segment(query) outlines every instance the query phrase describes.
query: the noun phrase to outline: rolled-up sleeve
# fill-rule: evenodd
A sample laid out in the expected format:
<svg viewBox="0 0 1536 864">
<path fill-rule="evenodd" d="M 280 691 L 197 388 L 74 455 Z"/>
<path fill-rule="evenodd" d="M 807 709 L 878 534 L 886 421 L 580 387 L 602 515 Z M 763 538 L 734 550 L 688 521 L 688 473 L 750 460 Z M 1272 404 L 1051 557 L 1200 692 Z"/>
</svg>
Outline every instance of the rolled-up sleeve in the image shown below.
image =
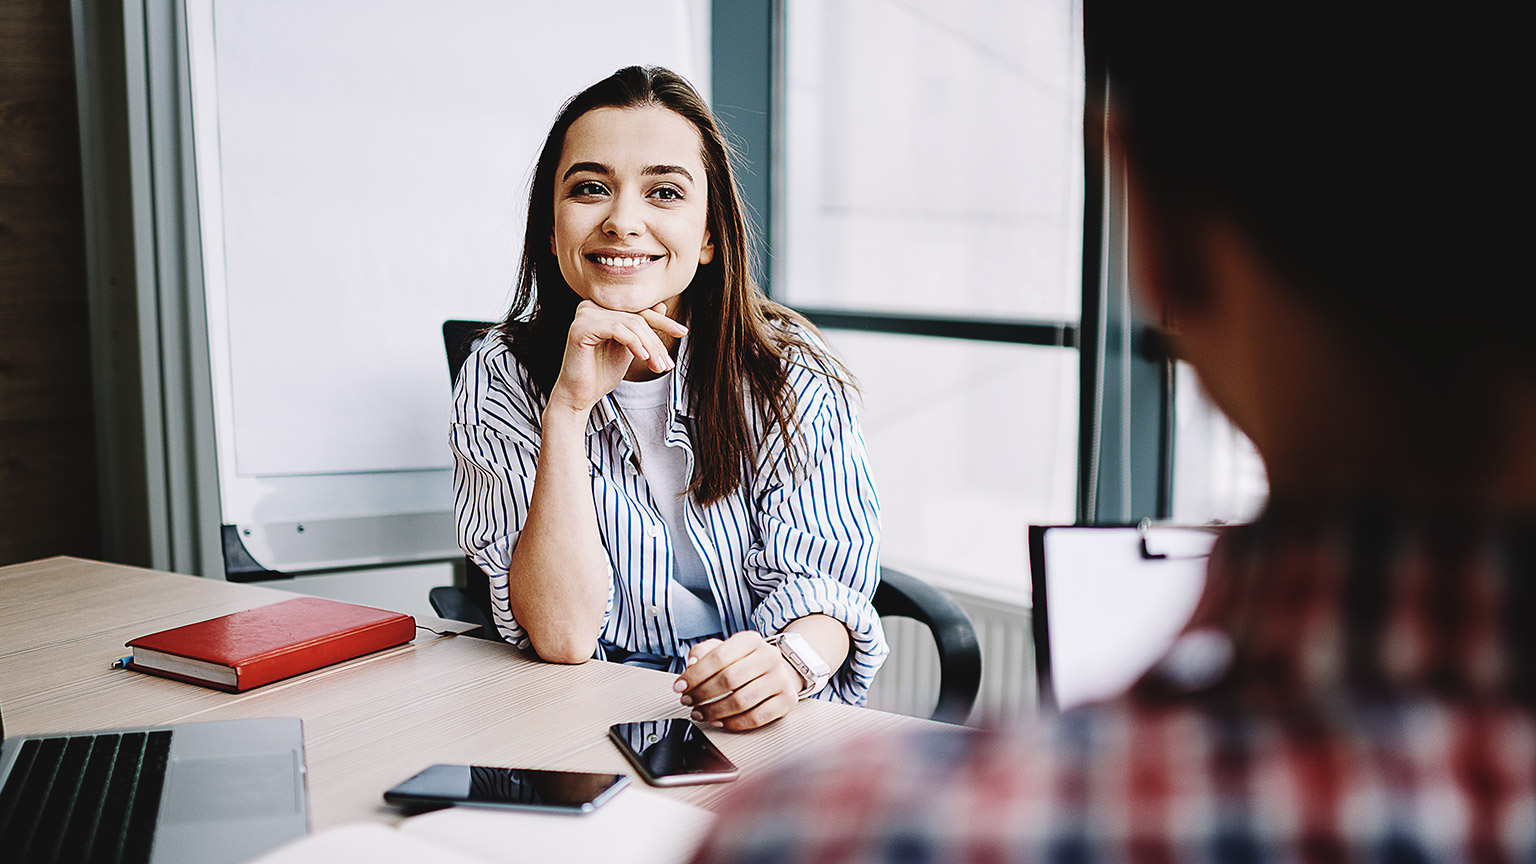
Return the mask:
<svg viewBox="0 0 1536 864">
<path fill-rule="evenodd" d="M 790 384 L 796 394 L 801 439 L 785 443 L 775 429 L 764 436 L 753 494 L 760 541 L 747 555 L 746 574 L 762 599 L 752 613 L 752 626 L 764 633 L 778 632 L 793 619 L 821 613 L 843 622 L 851 636 L 851 652 L 845 664 L 817 697 L 830 701 L 863 704 L 875 674 L 890 651 L 871 601 L 879 578 L 879 504 L 853 402 L 844 388 L 812 364 L 791 367 Z"/>
</svg>

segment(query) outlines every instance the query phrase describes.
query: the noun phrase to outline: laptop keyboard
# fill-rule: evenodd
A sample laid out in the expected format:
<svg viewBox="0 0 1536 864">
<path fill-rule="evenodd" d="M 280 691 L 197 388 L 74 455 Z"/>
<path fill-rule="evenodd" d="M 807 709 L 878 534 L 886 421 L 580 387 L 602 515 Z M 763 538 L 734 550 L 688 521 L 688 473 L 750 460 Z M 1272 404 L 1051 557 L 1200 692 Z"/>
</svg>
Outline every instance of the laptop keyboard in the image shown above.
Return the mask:
<svg viewBox="0 0 1536 864">
<path fill-rule="evenodd" d="M 172 733 L 163 731 L 64 737 L 26 740 L 0 796 L 0 846 L 6 860 L 26 864 L 34 862 L 79 862 L 86 864 L 137 864 L 149 861 Z"/>
</svg>

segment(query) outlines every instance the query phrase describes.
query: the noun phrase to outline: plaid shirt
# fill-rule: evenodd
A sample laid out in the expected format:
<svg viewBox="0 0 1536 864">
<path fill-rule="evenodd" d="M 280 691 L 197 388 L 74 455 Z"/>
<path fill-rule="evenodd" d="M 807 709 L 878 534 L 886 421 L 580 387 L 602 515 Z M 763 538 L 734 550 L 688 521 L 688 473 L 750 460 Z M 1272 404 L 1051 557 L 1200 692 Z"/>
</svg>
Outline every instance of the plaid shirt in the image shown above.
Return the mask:
<svg viewBox="0 0 1536 864">
<path fill-rule="evenodd" d="M 1230 530 L 1213 551 L 1206 591 L 1188 628 L 1168 656 L 1125 695 L 1032 727 L 872 741 L 741 788 L 697 859 L 701 862 L 843 862 L 1180 861 L 1299 862 L 1358 861 L 1536 861 L 1536 525 L 1479 526 L 1351 512 L 1325 517 L 1274 506 L 1258 524 Z"/>
</svg>

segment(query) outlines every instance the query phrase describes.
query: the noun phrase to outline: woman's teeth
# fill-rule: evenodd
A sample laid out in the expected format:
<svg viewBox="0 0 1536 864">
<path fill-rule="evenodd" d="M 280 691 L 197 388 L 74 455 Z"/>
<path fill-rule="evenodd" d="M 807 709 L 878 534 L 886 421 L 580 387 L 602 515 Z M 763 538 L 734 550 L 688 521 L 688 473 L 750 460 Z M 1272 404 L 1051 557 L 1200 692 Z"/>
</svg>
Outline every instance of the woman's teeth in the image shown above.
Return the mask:
<svg viewBox="0 0 1536 864">
<path fill-rule="evenodd" d="M 637 267 L 651 259 L 647 257 L 619 257 L 597 256 L 597 261 L 605 266 L 617 268 L 630 268 Z"/>
</svg>

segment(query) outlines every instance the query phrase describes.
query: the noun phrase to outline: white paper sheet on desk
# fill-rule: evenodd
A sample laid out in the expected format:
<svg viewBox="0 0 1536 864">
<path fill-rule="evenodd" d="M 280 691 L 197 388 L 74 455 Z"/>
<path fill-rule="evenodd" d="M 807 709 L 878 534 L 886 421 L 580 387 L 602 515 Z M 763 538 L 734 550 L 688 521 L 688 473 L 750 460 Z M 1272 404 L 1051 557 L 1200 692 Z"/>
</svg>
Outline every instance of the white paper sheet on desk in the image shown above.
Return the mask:
<svg viewBox="0 0 1536 864">
<path fill-rule="evenodd" d="M 319 832 L 262 857 L 253 864 L 421 864 L 424 860 L 446 864 L 514 864 L 557 861 L 577 864 L 683 864 L 697 847 L 716 817 L 711 812 L 639 787 L 631 787 L 591 814 L 576 816 L 518 811 L 454 807 L 407 819 L 395 828 L 378 823 L 354 823 Z"/>
</svg>

